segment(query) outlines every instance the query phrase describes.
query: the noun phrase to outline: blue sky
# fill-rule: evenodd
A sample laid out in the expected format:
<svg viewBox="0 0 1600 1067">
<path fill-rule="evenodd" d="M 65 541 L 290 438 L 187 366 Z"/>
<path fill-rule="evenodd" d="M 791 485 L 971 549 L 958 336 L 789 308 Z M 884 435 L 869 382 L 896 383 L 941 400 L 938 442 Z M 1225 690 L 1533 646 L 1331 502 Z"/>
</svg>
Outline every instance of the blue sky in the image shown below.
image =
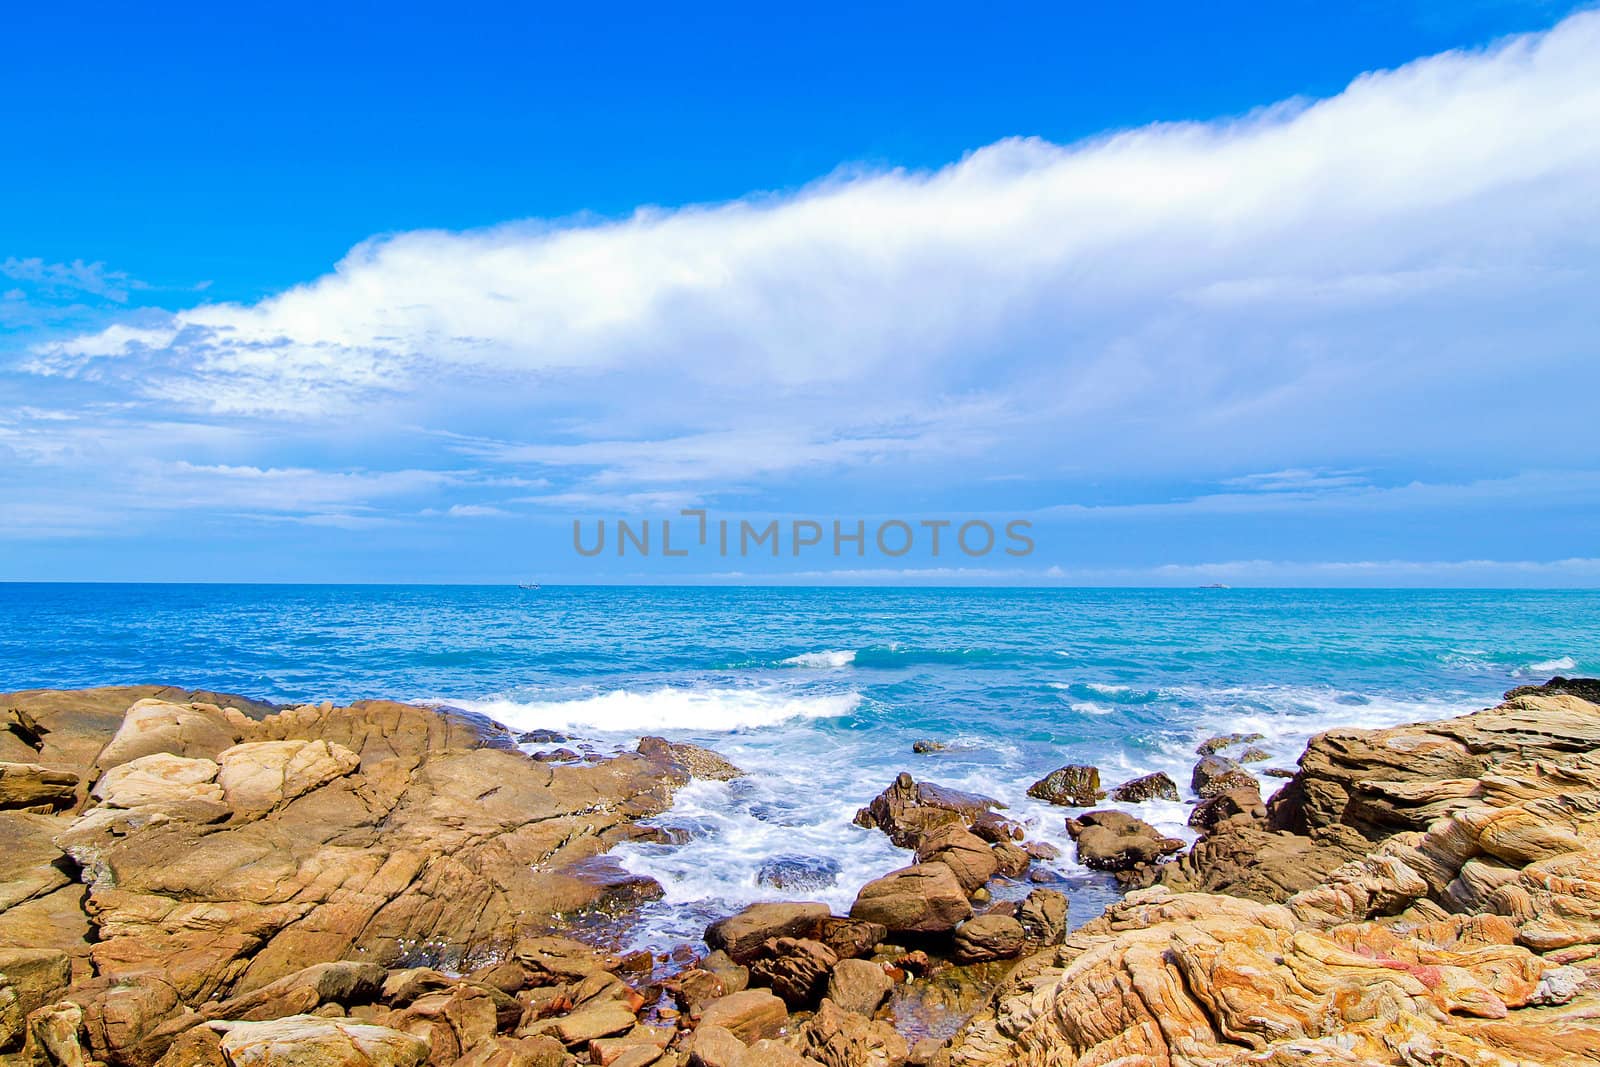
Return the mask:
<svg viewBox="0 0 1600 1067">
<path fill-rule="evenodd" d="M 488 5 L 440 15 L 393 5 L 256 9 L 86 7 L 10 12 L 0 48 L 0 485 L 0 577 L 52 579 L 926 581 L 1147 584 L 1600 585 L 1600 445 L 1592 428 L 1600 332 L 1600 14 L 1551 3 L 1285 5 L 1009 5 L 1001 16 L 962 5 L 839 6 L 778 15 L 702 5 L 690 12 L 621 5 L 585 14 Z M 906 554 L 581 558 L 571 548 L 573 519 L 660 523 L 686 507 L 748 521 L 1029 521 L 1035 548 L 1028 557 L 932 555 L 924 537 Z"/>
</svg>

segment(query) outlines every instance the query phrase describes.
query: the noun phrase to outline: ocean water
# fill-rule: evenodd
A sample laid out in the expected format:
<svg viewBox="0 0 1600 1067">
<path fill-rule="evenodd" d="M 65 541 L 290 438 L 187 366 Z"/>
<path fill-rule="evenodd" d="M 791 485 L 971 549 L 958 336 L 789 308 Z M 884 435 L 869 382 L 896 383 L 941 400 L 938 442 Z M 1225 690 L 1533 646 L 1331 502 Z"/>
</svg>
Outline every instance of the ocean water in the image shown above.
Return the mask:
<svg viewBox="0 0 1600 1067">
<path fill-rule="evenodd" d="M 652 733 L 712 746 L 751 773 L 734 783 L 693 782 L 657 822 L 680 832 L 681 845 L 625 845 L 617 854 L 628 869 L 658 878 L 667 892 L 625 935 L 639 945 L 697 941 L 705 923 L 755 899 L 819 899 L 845 909 L 862 883 L 908 860 L 879 833 L 852 826 L 851 816 L 900 772 L 997 797 L 1039 838 L 1064 848 L 1043 873 L 1072 897 L 1074 924 L 1095 915 L 1112 893 L 1108 879 L 1077 866 L 1064 832 L 1064 810 L 1027 799 L 1026 786 L 1062 763 L 1095 763 L 1106 785 L 1161 769 L 1186 789 L 1197 743 L 1220 732 L 1260 732 L 1272 766 L 1291 767 L 1310 735 L 1335 726 L 1378 726 L 1461 713 L 1494 703 L 1505 689 L 1560 674 L 1600 674 L 1600 592 L 682 588 L 69 585 L 0 584 L 0 690 L 145 682 L 224 690 L 281 703 L 387 697 L 481 710 L 519 729 L 553 728 L 602 753 Z M 1189 805 L 1156 802 L 1128 809 L 1181 837 Z M 776 863 L 805 871 L 804 887 L 775 888 L 760 877 Z M 941 754 L 913 755 L 911 743 L 925 737 L 949 744 Z"/>
</svg>

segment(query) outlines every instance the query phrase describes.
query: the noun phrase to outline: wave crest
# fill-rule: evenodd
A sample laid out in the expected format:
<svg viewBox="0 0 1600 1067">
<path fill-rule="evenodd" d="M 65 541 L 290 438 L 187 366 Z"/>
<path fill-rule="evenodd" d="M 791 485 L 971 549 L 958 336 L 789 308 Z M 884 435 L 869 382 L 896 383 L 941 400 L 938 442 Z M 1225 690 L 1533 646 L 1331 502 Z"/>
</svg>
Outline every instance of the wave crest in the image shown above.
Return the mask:
<svg viewBox="0 0 1600 1067">
<path fill-rule="evenodd" d="M 791 720 L 833 718 L 848 714 L 860 704 L 860 694 L 799 695 L 772 690 L 719 688 L 691 689 L 668 686 L 647 690 L 621 689 L 586 697 L 553 701 L 521 701 L 505 697 L 457 703 L 464 708 L 486 714 L 515 729 L 543 728 L 628 733 L 655 731 L 729 732 L 777 725 Z"/>
</svg>

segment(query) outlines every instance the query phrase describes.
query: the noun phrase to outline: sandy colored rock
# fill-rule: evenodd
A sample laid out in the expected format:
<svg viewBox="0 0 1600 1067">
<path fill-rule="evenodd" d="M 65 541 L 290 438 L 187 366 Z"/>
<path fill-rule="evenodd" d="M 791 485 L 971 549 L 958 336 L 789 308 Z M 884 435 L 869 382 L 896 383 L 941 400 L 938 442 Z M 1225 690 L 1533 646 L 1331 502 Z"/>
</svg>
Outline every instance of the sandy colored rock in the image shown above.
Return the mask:
<svg viewBox="0 0 1600 1067">
<path fill-rule="evenodd" d="M 689 1055 L 689 1063 L 698 1067 L 734 1067 L 747 1051 L 747 1044 L 723 1026 L 702 1020 L 684 1046 Z"/>
<path fill-rule="evenodd" d="M 34 763 L 0 762 L 0 809 L 21 809 L 49 811 L 71 807 L 76 802 L 76 789 L 80 778 L 75 772 L 54 770 Z"/>
<path fill-rule="evenodd" d="M 851 917 L 881 924 L 891 932 L 932 933 L 947 931 L 972 915 L 972 909 L 966 893 L 950 867 L 942 863 L 928 863 L 906 867 L 870 882 L 861 889 L 850 911 Z"/>
<path fill-rule="evenodd" d="M 768 991 L 761 989 L 751 989 L 725 996 L 705 1006 L 699 1021 L 700 1027 L 712 1026 L 723 1028 L 744 1043 L 749 1044 L 763 1038 L 776 1036 L 785 1024 L 788 1014 L 784 1001 Z"/>
<path fill-rule="evenodd" d="M 231 1025 L 220 1043 L 230 1067 L 419 1067 L 429 1056 L 428 1044 L 419 1038 L 385 1027 L 305 1016 L 296 1016 L 268 1022 L 248 1022 Z"/>
<path fill-rule="evenodd" d="M 102 775 L 92 789 L 93 797 L 109 807 L 130 808 L 182 804 L 190 801 L 223 802 L 223 790 L 215 782 L 219 766 L 211 759 L 182 757 L 164 753 L 151 753 L 116 765 Z"/>
<path fill-rule="evenodd" d="M 318 739 L 250 742 L 228 748 L 217 756 L 217 781 L 229 806 L 242 811 L 269 811 L 339 777 L 351 773 L 359 766 L 360 758 L 344 746 Z"/>
<path fill-rule="evenodd" d="M 27 1015 L 48 1004 L 55 1002 L 66 990 L 71 978 L 71 960 L 65 952 L 53 949 L 29 948 L 0 948 L 0 1052 L 15 1049 L 25 1041 Z"/>
<path fill-rule="evenodd" d="M 906 1061 L 909 1050 L 906 1040 L 888 1022 L 869 1019 L 862 1015 L 843 1010 L 831 1000 L 824 1000 L 815 1015 L 801 1026 L 799 1031 L 800 1047 L 808 1059 L 829 1067 L 901 1067 Z"/>
<path fill-rule="evenodd" d="M 916 849 L 916 859 L 919 864 L 938 862 L 950 867 L 965 892 L 970 895 L 996 874 L 999 867 L 999 860 L 990 845 L 958 823 L 950 823 L 932 829 L 919 839 Z"/>
</svg>

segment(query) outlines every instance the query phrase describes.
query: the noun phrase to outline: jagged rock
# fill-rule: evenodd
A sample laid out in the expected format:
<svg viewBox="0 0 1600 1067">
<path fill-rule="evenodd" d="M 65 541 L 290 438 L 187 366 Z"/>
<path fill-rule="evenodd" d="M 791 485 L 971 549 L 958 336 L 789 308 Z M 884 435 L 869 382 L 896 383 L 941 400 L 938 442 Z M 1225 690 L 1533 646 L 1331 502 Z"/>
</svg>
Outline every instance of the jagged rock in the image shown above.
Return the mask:
<svg viewBox="0 0 1600 1067">
<path fill-rule="evenodd" d="M 1147 864 L 1181 849 L 1184 841 L 1163 835 L 1153 826 L 1126 813 L 1114 810 L 1100 810 L 1067 821 L 1067 829 L 1076 842 L 1079 862 L 1092 869 L 1123 872 L 1141 864 Z"/>
<path fill-rule="evenodd" d="M 917 845 L 916 858 L 919 864 L 937 862 L 945 864 L 954 872 L 964 891 L 970 895 L 996 874 L 999 864 L 997 857 L 985 841 L 958 824 L 953 823 L 937 827 L 922 836 Z"/>
<path fill-rule="evenodd" d="M 757 957 L 767 939 L 787 937 L 810 938 L 819 933 L 822 923 L 831 916 L 827 905 L 818 903 L 767 902 L 750 905 L 739 913 L 711 924 L 705 932 L 705 942 L 715 950 L 721 950 L 736 963 L 746 963 Z"/>
<path fill-rule="evenodd" d="M 698 1067 L 737 1067 L 748 1051 L 747 1044 L 722 1026 L 702 1020 L 683 1047 L 689 1054 L 689 1063 Z"/>
<path fill-rule="evenodd" d="M 218 755 L 216 780 L 222 791 L 225 802 L 232 808 L 248 812 L 267 812 L 356 769 L 361 759 L 344 746 L 321 740 L 297 740 L 244 743 L 228 748 Z"/>
<path fill-rule="evenodd" d="M 861 959 L 845 959 L 836 964 L 827 982 L 826 997 L 843 1010 L 871 1017 L 888 997 L 893 987 L 893 982 L 880 965 Z"/>
<path fill-rule="evenodd" d="M 1265 820 L 1266 808 L 1258 788 L 1251 785 L 1219 793 L 1200 802 L 1192 811 L 1187 821 L 1191 828 L 1208 832 L 1225 820 L 1241 816 L 1251 819 Z"/>
<path fill-rule="evenodd" d="M 902 772 L 891 785 L 856 814 L 854 823 L 863 827 L 882 829 L 898 847 L 915 849 L 924 835 L 941 826 L 952 824 L 969 826 L 985 812 L 1006 807 L 992 798 L 951 789 L 927 782 L 918 783 L 909 774 Z"/>
<path fill-rule="evenodd" d="M 721 1027 L 746 1044 L 778 1035 L 786 1022 L 788 1014 L 784 1001 L 767 990 L 750 989 L 725 996 L 706 1005 L 700 1016 L 700 1027 Z"/>
<path fill-rule="evenodd" d="M 944 863 L 926 863 L 903 868 L 870 882 L 861 889 L 850 911 L 851 917 L 881 924 L 891 932 L 934 933 L 950 930 L 973 913 L 966 894 L 952 869 Z"/>
<path fill-rule="evenodd" d="M 1097 768 L 1085 765 L 1067 765 L 1052 772 L 1030 786 L 1027 791 L 1028 795 L 1057 805 L 1076 807 L 1090 807 L 1106 795 L 1100 788 L 1100 776 Z"/>
<path fill-rule="evenodd" d="M 807 938 L 771 938 L 763 945 L 761 957 L 752 964 L 750 970 L 752 983 L 768 986 L 793 1010 L 809 1009 L 820 1000 L 825 990 L 829 974 L 839 961 L 838 956 L 823 943 Z"/>
<path fill-rule="evenodd" d="M 749 971 L 748 967 L 736 963 L 724 951 L 718 950 L 707 954 L 699 963 L 700 968 L 713 974 L 721 980 L 727 993 L 739 992 L 748 987 Z M 825 943 L 831 943 L 824 937 Z"/>
<path fill-rule="evenodd" d="M 1010 842 L 1002 842 L 991 846 L 991 852 L 997 866 L 997 873 L 1007 878 L 1019 878 L 1029 870 L 1032 860 L 1028 851 Z"/>
<path fill-rule="evenodd" d="M 831 1000 L 824 1000 L 815 1015 L 799 1028 L 801 1047 L 809 1060 L 830 1067 L 900 1067 L 906 1062 L 909 1050 L 905 1039 L 887 1022 L 871 1020 L 862 1015 L 846 1011 Z"/>
<path fill-rule="evenodd" d="M 991 844 L 999 844 L 1023 840 L 1025 836 L 1025 829 L 1021 824 L 1005 818 L 996 812 L 985 810 L 976 814 L 971 821 L 969 828 L 974 835 Z"/>
<path fill-rule="evenodd" d="M 917 754 L 928 754 L 946 751 L 949 747 L 948 743 L 927 739 L 921 739 L 913 742 L 912 751 Z"/>
<path fill-rule="evenodd" d="M 1017 916 L 1029 940 L 1039 945 L 1048 946 L 1060 943 L 1067 933 L 1069 904 L 1065 895 L 1055 890 L 1039 888 L 1031 891 L 1019 906 Z"/>
<path fill-rule="evenodd" d="M 665 987 L 681 1011 L 693 1017 L 698 1015 L 705 1005 L 726 995 L 730 992 L 722 978 L 712 972 L 699 968 L 690 968 L 674 976 L 665 983 Z"/>
<path fill-rule="evenodd" d="M 1180 798 L 1178 787 L 1169 776 L 1160 771 L 1123 782 L 1110 791 L 1109 798 L 1120 803 L 1139 803 L 1154 799 L 1159 799 L 1177 802 Z"/>
<path fill-rule="evenodd" d="M 1272 758 L 1270 752 L 1255 746 L 1248 746 L 1235 757 L 1240 764 L 1246 763 L 1263 762 Z"/>
<path fill-rule="evenodd" d="M 230 1067 L 419 1067 L 429 1056 L 429 1045 L 421 1039 L 386 1027 L 302 1015 L 266 1022 L 229 1023 L 220 1045 Z"/>
<path fill-rule="evenodd" d="M 681 767 L 690 777 L 709 780 L 726 781 L 745 776 L 744 772 L 725 758 L 713 751 L 693 744 L 671 742 L 659 737 L 643 737 L 638 746 L 639 753 L 659 763 L 672 763 Z"/>
<path fill-rule="evenodd" d="M 1006 915 L 991 913 L 974 917 L 958 926 L 954 934 L 953 945 L 954 956 L 959 962 L 972 963 L 1014 958 L 1022 951 L 1025 940 L 1024 928 L 1018 920 Z"/>
<path fill-rule="evenodd" d="M 1234 761 L 1218 756 L 1206 756 L 1195 765 L 1190 788 L 1202 799 L 1208 799 L 1229 790 L 1254 787 L 1259 791 L 1259 782 Z"/>
<path fill-rule="evenodd" d="M 818 938 L 843 959 L 867 956 L 887 935 L 887 928 L 880 924 L 857 919 L 830 917 L 821 924 Z"/>
<path fill-rule="evenodd" d="M 26 1017 L 27 1032 L 23 1058 L 24 1062 L 32 1064 L 45 1064 L 51 1067 L 90 1067 L 92 1059 L 83 1042 L 84 1014 L 79 1005 L 69 1001 L 38 1007 Z"/>
<path fill-rule="evenodd" d="M 1214 736 L 1200 743 L 1195 750 L 1197 755 L 1204 757 L 1214 755 L 1226 749 L 1264 740 L 1264 735 L 1258 732 L 1243 733 L 1238 732 Z"/>
<path fill-rule="evenodd" d="M 25 1041 L 27 1017 L 30 1013 L 55 1001 L 65 992 L 71 979 L 71 960 L 65 952 L 55 949 L 10 947 L 0 949 L 0 1052 L 16 1048 Z"/>
<path fill-rule="evenodd" d="M 551 935 L 543 935 L 519 939 L 513 950 L 513 958 L 537 975 L 547 975 L 554 981 L 579 980 L 614 969 L 615 961 L 593 947 L 570 938 Z"/>
</svg>

